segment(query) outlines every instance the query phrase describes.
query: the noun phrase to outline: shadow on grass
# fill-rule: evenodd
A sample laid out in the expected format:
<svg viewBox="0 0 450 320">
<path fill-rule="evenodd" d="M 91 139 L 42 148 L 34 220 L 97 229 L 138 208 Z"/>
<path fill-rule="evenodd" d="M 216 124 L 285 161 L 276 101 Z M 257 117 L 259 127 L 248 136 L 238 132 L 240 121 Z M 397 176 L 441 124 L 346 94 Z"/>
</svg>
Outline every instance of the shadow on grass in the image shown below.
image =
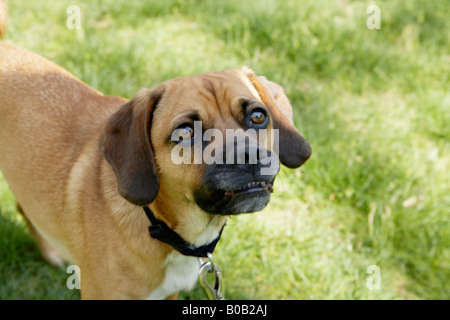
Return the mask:
<svg viewBox="0 0 450 320">
<path fill-rule="evenodd" d="M 0 300 L 25 299 L 25 300 L 42 299 L 60 300 L 79 299 L 80 295 L 78 290 L 69 290 L 66 285 L 68 275 L 65 267 L 57 268 L 50 265 L 43 259 L 34 240 L 28 232 L 23 222 L 18 219 L 18 214 L 10 212 L 4 212 L 0 207 L 0 233 L 2 236 L 0 242 L 0 255 L 2 258 L 0 262 Z"/>
</svg>

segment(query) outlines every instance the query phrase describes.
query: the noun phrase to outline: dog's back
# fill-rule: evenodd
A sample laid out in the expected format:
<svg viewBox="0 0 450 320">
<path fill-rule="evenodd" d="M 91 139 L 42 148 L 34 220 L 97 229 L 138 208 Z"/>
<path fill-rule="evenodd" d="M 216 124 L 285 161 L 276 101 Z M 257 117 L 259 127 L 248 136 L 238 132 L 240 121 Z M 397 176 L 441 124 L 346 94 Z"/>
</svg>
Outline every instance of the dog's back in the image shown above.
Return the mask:
<svg viewBox="0 0 450 320">
<path fill-rule="evenodd" d="M 0 41 L 0 169 L 20 205 L 29 216 L 35 210 L 43 219 L 45 215 L 54 217 L 65 210 L 65 199 L 63 195 L 55 198 L 55 194 L 64 194 L 72 167 L 87 147 L 93 152 L 97 151 L 98 138 L 103 122 L 126 100 L 121 98 L 105 96 L 87 85 L 62 68 L 42 57 L 27 50 Z M 33 223 L 39 224 L 35 215 Z"/>
<path fill-rule="evenodd" d="M 71 258 L 57 239 L 62 239 L 61 235 L 57 234 L 58 222 L 67 213 L 66 198 L 68 184 L 91 174 L 88 167 L 83 175 L 78 175 L 73 179 L 69 179 L 75 164 L 84 152 L 100 157 L 98 149 L 98 138 L 103 122 L 126 100 L 118 97 L 105 96 L 76 78 L 62 68 L 42 57 L 29 51 L 4 42 L 0 41 L 0 169 L 10 188 L 18 202 L 19 211 L 24 212 L 32 225 L 32 233 L 37 240 L 45 257 L 53 264 L 59 264 L 60 259 L 55 259 L 53 252 L 47 249 L 49 243 L 67 259 Z M 44 236 L 35 236 L 38 232 Z"/>
<path fill-rule="evenodd" d="M 33 189 L 36 193 L 39 189 L 39 181 L 48 187 L 66 179 L 53 179 L 70 172 L 60 172 L 58 168 L 69 168 L 68 163 L 74 162 L 86 144 L 98 137 L 102 124 L 111 113 L 127 100 L 116 97 L 105 96 L 87 85 L 62 68 L 42 57 L 27 50 L 0 41 L 0 167 L 14 192 L 14 183 L 24 184 L 17 189 Z M 39 172 L 27 172 L 27 168 L 38 168 L 47 174 L 44 178 Z M 64 187 L 55 184 L 55 188 Z"/>
</svg>

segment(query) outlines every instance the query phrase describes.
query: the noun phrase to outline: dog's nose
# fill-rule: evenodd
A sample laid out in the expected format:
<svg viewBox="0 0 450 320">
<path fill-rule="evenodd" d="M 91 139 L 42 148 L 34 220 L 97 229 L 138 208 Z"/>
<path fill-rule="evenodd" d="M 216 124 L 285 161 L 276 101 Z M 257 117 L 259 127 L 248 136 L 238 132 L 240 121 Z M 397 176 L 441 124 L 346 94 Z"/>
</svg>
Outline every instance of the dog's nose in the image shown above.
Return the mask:
<svg viewBox="0 0 450 320">
<path fill-rule="evenodd" d="M 239 146 L 235 146 L 235 153 L 236 155 L 235 160 L 235 164 L 256 164 L 259 160 L 259 147 L 255 146 L 254 144 L 250 145 L 246 143 L 244 147 Z"/>
<path fill-rule="evenodd" d="M 225 156 L 227 160 L 227 164 L 253 171 L 254 178 L 269 181 L 278 173 L 280 164 L 278 157 L 276 154 L 256 143 L 247 143 L 240 145 L 235 143 L 232 148 L 224 148 Z"/>
<path fill-rule="evenodd" d="M 262 159 L 263 161 L 271 156 L 271 152 L 255 144 L 247 144 L 241 149 L 238 145 L 235 149 L 236 158 L 234 159 L 236 164 L 257 164 Z"/>
<path fill-rule="evenodd" d="M 257 164 L 261 157 L 260 154 L 259 146 L 256 144 L 246 142 L 241 144 L 236 142 L 232 144 L 227 144 L 224 149 L 224 155 L 226 160 L 226 164 L 234 165 Z"/>
</svg>

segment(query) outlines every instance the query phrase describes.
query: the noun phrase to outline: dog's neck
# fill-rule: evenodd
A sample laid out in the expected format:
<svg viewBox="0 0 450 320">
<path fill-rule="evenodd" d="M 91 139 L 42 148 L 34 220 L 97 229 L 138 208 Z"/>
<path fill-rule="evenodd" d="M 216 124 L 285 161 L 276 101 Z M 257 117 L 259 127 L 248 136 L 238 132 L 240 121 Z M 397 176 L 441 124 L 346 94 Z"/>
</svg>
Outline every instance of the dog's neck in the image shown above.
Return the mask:
<svg viewBox="0 0 450 320">
<path fill-rule="evenodd" d="M 157 219 L 152 211 L 145 205 L 143 208 L 146 215 L 151 223 L 149 230 L 150 236 L 153 238 L 161 241 L 168 244 L 182 254 L 187 256 L 202 257 L 208 257 L 208 254 L 212 254 L 219 240 L 223 230 L 221 230 L 219 236 L 209 243 L 204 245 L 198 246 L 193 245 L 188 242 L 184 239 L 177 233 L 167 226 L 167 224 L 161 220 Z"/>
<path fill-rule="evenodd" d="M 218 237 L 227 220 L 227 216 L 215 215 L 209 214 L 201 210 L 197 205 L 186 198 L 182 200 L 174 199 L 170 192 L 161 188 L 157 197 L 149 206 L 156 218 L 163 221 L 186 241 L 196 246 L 201 246 L 209 243 Z M 103 195 L 106 199 L 112 213 L 112 218 L 119 227 L 118 229 L 126 233 L 123 236 L 129 239 L 151 239 L 148 230 L 150 222 L 146 216 L 142 207 L 132 204 L 119 195 L 115 176 L 111 168 L 107 162 L 103 160 L 102 174 L 105 180 L 112 182 L 104 185 L 109 187 L 103 190 Z"/>
<path fill-rule="evenodd" d="M 152 204 L 150 204 L 150 208 L 154 213 L 157 218 L 163 220 L 172 230 L 176 232 L 184 239 L 195 246 L 199 246 L 207 244 L 217 238 L 221 231 L 227 220 L 227 216 L 214 215 L 207 213 L 200 209 L 197 205 L 186 198 L 182 200 L 175 199 L 171 199 L 170 193 L 161 188 L 160 193 Z"/>
</svg>

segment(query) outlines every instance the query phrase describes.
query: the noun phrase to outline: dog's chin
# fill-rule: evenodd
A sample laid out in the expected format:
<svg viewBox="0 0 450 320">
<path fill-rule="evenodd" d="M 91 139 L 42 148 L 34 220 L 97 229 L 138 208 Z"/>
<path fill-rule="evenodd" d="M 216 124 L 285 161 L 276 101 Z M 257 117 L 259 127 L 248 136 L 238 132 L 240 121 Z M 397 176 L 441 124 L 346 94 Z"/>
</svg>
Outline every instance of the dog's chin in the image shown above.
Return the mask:
<svg viewBox="0 0 450 320">
<path fill-rule="evenodd" d="M 198 206 L 203 210 L 211 214 L 228 215 L 233 215 L 256 212 L 264 209 L 269 202 L 273 187 L 273 182 L 268 183 L 264 182 L 252 182 L 243 186 L 237 187 L 232 187 L 221 189 L 208 189 L 204 187 L 197 192 L 195 196 L 195 200 Z"/>
</svg>

